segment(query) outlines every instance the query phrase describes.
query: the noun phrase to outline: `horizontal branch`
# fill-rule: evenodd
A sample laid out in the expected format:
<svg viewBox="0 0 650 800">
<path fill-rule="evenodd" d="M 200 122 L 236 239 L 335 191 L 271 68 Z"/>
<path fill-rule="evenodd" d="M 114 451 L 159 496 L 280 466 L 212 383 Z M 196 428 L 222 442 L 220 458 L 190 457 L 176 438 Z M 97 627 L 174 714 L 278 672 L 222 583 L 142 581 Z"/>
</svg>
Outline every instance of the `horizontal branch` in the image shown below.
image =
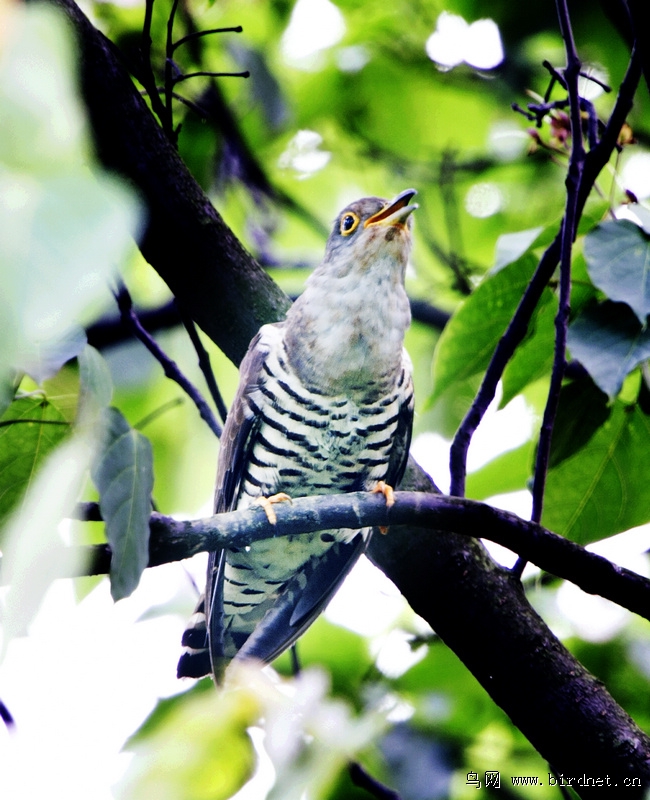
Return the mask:
<svg viewBox="0 0 650 800">
<path fill-rule="evenodd" d="M 487 539 L 506 547 L 548 572 L 573 583 L 588 593 L 602 596 L 650 620 L 650 581 L 534 523 L 507 512 L 476 501 L 422 492 L 397 492 L 395 506 L 387 508 L 383 497 L 365 492 L 308 497 L 276 505 L 277 524 L 271 525 L 261 507 L 225 513 L 201 519 L 180 521 L 155 512 L 151 517 L 150 566 L 181 560 L 204 551 L 245 546 L 262 539 L 333 529 L 355 529 L 367 527 L 407 525 Z M 84 574 L 102 574 L 109 571 L 111 551 L 105 546 L 87 550 L 92 557 Z"/>
</svg>

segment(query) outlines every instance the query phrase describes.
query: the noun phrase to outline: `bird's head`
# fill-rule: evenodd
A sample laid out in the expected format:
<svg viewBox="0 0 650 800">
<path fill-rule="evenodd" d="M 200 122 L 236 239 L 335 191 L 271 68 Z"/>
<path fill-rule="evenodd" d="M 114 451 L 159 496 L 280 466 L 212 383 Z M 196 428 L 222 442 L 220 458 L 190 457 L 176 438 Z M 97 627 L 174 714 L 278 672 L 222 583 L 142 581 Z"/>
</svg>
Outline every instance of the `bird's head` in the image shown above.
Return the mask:
<svg viewBox="0 0 650 800">
<path fill-rule="evenodd" d="M 411 243 L 411 214 L 418 206 L 410 201 L 417 192 L 409 188 L 390 201 L 374 197 L 360 199 L 347 206 L 338 216 L 328 241 L 324 259 L 307 280 L 305 290 L 287 314 L 285 341 L 289 360 L 304 381 L 330 394 L 347 390 L 352 386 L 372 387 L 380 394 L 402 367 L 404 334 L 410 322 L 410 309 L 404 281 Z"/>
<path fill-rule="evenodd" d="M 331 274 L 342 277 L 352 269 L 361 272 L 372 269 L 379 261 L 395 261 L 405 268 L 411 245 L 411 214 L 419 206 L 411 201 L 417 191 L 409 188 L 390 201 L 375 197 L 364 198 L 351 203 L 338 215 L 327 243 L 325 258 L 323 264 Z"/>
</svg>

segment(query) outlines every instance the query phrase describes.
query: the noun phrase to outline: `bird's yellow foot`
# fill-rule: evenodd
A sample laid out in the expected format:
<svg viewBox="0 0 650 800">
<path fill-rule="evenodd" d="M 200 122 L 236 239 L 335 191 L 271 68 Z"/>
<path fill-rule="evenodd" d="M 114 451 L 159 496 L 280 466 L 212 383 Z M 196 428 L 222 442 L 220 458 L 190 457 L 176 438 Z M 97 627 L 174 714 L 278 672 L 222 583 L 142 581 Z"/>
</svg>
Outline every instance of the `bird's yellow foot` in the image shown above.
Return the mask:
<svg viewBox="0 0 650 800">
<path fill-rule="evenodd" d="M 293 499 L 287 494 L 282 492 L 268 497 L 263 497 L 263 496 L 256 498 L 255 503 L 263 508 L 270 524 L 275 525 L 277 522 L 277 516 L 272 505 L 287 501 L 291 503 Z"/>
<path fill-rule="evenodd" d="M 387 484 L 383 481 L 379 481 L 376 486 L 372 489 L 372 493 L 382 493 L 385 497 L 387 509 L 393 506 L 395 502 L 394 491 L 393 487 Z M 379 526 L 379 532 L 385 535 L 388 532 L 389 528 L 384 526 Z"/>
</svg>

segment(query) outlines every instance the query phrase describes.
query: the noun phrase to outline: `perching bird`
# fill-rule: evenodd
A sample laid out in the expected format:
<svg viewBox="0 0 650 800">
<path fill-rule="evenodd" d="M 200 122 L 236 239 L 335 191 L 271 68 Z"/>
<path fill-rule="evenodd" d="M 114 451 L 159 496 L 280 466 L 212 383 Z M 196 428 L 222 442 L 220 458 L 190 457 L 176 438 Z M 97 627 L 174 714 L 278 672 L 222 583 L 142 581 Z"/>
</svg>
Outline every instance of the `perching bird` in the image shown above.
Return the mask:
<svg viewBox="0 0 650 800">
<path fill-rule="evenodd" d="M 372 196 L 352 203 L 339 214 L 327 243 L 325 257 L 282 322 L 263 326 L 253 340 L 241 365 L 239 386 L 224 428 L 218 462 L 215 513 L 245 508 L 282 492 L 292 497 L 359 491 L 383 491 L 388 502 L 406 467 L 413 416 L 412 367 L 402 343 L 411 318 L 404 280 L 411 243 L 411 214 L 418 205 L 410 203 L 416 192 L 410 188 L 389 202 Z M 294 643 L 324 608 L 367 545 L 370 529 L 357 531 L 337 530 L 267 539 L 244 548 L 217 551 L 209 557 L 206 592 L 183 637 L 184 651 L 178 665 L 178 677 L 200 677 L 212 672 L 218 682 L 232 658 L 270 661 Z"/>
</svg>

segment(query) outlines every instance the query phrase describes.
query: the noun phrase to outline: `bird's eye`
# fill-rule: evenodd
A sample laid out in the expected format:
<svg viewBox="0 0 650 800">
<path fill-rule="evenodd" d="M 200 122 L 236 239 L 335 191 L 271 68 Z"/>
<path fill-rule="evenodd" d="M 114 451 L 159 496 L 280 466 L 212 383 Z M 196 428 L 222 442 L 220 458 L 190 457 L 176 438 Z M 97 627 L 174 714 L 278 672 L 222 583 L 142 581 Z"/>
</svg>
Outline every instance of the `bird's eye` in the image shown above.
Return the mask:
<svg viewBox="0 0 650 800">
<path fill-rule="evenodd" d="M 340 224 L 340 231 L 343 236 L 347 236 L 354 232 L 358 226 L 360 221 L 359 217 L 354 212 L 347 212 L 341 217 Z"/>
</svg>

